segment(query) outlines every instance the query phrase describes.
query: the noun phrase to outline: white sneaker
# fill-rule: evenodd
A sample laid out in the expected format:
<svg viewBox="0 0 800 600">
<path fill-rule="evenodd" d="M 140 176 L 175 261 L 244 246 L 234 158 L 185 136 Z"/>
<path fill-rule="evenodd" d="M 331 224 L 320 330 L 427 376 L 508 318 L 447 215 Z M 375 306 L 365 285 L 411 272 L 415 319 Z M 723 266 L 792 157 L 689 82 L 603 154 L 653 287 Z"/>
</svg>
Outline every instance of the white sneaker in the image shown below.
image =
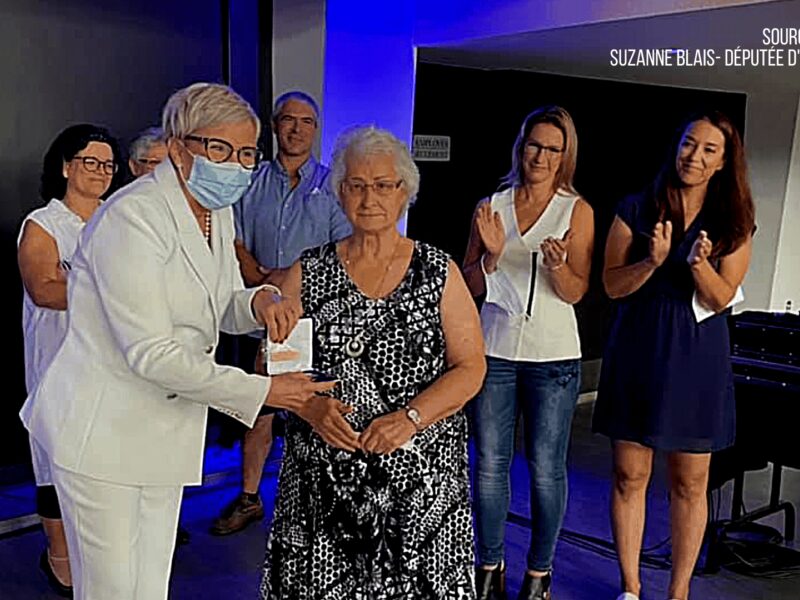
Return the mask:
<svg viewBox="0 0 800 600">
<path fill-rule="evenodd" d="M 628 592 L 624 592 L 617 597 L 617 600 L 640 600 L 638 596 L 632 593 Z"/>
</svg>

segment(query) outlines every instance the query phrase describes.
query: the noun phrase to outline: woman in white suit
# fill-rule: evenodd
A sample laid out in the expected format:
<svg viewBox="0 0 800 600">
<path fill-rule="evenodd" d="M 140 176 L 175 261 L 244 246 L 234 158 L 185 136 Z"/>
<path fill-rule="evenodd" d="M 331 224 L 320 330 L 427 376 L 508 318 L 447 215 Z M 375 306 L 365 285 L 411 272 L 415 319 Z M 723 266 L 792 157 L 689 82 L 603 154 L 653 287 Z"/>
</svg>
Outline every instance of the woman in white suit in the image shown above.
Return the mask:
<svg viewBox="0 0 800 600">
<path fill-rule="evenodd" d="M 261 156 L 256 147 L 260 123 L 249 105 L 226 86 L 202 83 L 178 91 L 167 101 L 162 118 L 170 159 L 108 199 L 86 227 L 72 264 L 68 292 L 69 322 L 64 342 L 21 413 L 29 432 L 49 456 L 66 528 L 75 595 L 80 600 L 153 600 L 166 599 L 182 486 L 200 484 L 207 411 L 209 405 L 251 426 L 264 405 L 304 414 L 309 397 L 331 388 L 333 383 L 315 383 L 302 373 L 269 378 L 214 363 L 219 330 L 240 335 L 274 322 L 277 288 L 244 289 L 234 251 L 231 205 L 242 195 Z"/>
</svg>

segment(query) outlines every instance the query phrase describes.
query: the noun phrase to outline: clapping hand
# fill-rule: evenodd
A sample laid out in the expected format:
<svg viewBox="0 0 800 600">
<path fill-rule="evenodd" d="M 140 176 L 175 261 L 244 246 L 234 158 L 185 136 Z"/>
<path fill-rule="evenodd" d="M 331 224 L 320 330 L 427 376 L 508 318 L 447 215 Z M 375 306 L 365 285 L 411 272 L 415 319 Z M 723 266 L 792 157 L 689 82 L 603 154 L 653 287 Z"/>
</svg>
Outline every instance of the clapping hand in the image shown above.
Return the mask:
<svg viewBox="0 0 800 600">
<path fill-rule="evenodd" d="M 506 239 L 504 227 L 499 213 L 492 211 L 490 202 L 484 202 L 478 209 L 476 220 L 477 230 L 483 245 L 490 257 L 496 259 L 500 257 L 503 251 Z"/>
<path fill-rule="evenodd" d="M 559 239 L 552 237 L 548 237 L 543 240 L 540 245 L 540 250 L 543 256 L 543 263 L 545 267 L 552 271 L 561 268 L 566 262 L 567 250 L 567 246 L 573 235 L 571 230 L 567 230 L 563 237 Z"/>
<path fill-rule="evenodd" d="M 655 267 L 659 267 L 663 264 L 670 252 L 673 227 L 671 221 L 667 221 L 663 223 L 661 222 L 656 223 L 650 237 L 648 262 Z"/>
<path fill-rule="evenodd" d="M 713 246 L 713 245 L 709 239 L 706 231 L 701 230 L 693 245 L 687 258 L 687 262 L 692 266 L 697 265 L 706 260 L 710 256 Z"/>
<path fill-rule="evenodd" d="M 365 453 L 390 454 L 408 442 L 417 431 L 415 426 L 402 409 L 384 415 L 373 420 L 367 428 L 361 435 L 361 448 Z"/>
</svg>

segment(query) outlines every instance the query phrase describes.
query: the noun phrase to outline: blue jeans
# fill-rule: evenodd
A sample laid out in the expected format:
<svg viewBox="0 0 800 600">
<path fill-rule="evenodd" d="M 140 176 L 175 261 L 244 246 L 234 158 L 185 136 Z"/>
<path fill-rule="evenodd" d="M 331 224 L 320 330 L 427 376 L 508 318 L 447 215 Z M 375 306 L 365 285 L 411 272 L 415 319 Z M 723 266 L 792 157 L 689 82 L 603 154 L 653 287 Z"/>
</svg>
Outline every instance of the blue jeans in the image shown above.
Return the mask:
<svg viewBox="0 0 800 600">
<path fill-rule="evenodd" d="M 551 569 L 557 539 L 565 512 L 567 496 L 567 478 L 566 459 L 572 421 L 580 386 L 580 361 L 524 362 L 487 357 L 488 370 L 482 391 L 474 401 L 473 412 L 477 457 L 477 474 L 475 481 L 477 540 L 477 557 L 480 565 L 498 564 L 503 560 L 505 523 L 510 503 L 510 466 L 514 451 L 516 417 L 518 408 L 523 412 L 525 425 L 525 447 L 530 478 L 531 524 L 531 541 L 527 559 L 528 569 L 545 572 Z"/>
</svg>

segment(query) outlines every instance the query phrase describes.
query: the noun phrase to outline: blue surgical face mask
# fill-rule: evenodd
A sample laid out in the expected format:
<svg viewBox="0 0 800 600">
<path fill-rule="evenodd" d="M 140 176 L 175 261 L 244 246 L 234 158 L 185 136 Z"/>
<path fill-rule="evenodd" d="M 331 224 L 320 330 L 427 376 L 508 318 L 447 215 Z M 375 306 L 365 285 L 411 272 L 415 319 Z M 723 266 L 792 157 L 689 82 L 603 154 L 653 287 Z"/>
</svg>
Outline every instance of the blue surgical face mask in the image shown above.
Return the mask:
<svg viewBox="0 0 800 600">
<path fill-rule="evenodd" d="M 253 171 L 246 169 L 239 164 L 230 162 L 222 163 L 214 163 L 203 156 L 193 155 L 194 159 L 192 169 L 186 184 L 190 192 L 203 207 L 210 210 L 215 210 L 231 206 L 241 198 L 251 183 Z"/>
</svg>

